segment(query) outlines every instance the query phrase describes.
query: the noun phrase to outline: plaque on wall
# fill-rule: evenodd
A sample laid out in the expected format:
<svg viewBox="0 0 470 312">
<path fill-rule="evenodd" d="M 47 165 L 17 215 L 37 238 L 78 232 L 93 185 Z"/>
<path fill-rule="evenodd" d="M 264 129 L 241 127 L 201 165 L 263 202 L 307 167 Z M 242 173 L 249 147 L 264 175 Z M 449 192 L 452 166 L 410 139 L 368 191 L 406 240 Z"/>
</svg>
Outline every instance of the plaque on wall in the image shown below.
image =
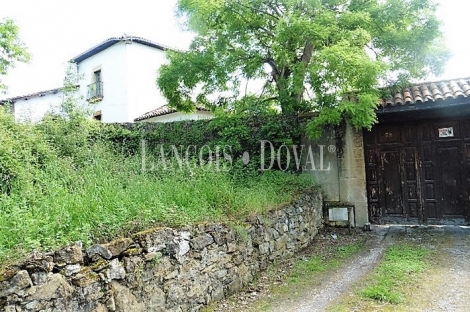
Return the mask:
<svg viewBox="0 0 470 312">
<path fill-rule="evenodd" d="M 454 137 L 454 134 L 453 127 L 450 127 L 446 128 L 439 128 L 438 130 L 440 139 L 441 138 Z"/>
</svg>

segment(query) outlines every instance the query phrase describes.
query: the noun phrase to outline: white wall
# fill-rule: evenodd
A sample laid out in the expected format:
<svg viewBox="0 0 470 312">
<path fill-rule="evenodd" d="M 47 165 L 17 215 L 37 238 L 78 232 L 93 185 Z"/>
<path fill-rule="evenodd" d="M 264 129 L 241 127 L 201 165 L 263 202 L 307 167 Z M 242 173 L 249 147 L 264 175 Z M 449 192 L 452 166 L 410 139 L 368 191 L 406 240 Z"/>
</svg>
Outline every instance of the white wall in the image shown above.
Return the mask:
<svg viewBox="0 0 470 312">
<path fill-rule="evenodd" d="M 138 122 L 169 122 L 187 120 L 211 119 L 213 116 L 210 112 L 204 111 L 196 111 L 196 112 L 188 114 L 177 112 L 165 115 L 155 117 L 140 121 Z"/>
<path fill-rule="evenodd" d="M 90 103 L 87 107 L 91 113 L 102 111 L 102 122 L 132 122 L 137 117 L 147 112 L 166 104 L 166 100 L 162 95 L 156 84 L 158 70 L 166 61 L 165 52 L 159 49 L 150 47 L 134 42 L 130 44 L 119 42 L 77 64 L 78 73 L 81 78 L 79 82 L 79 94 L 86 104 L 88 85 L 92 84 L 94 73 L 97 69 L 101 70 L 101 80 L 103 84 L 103 99 L 95 103 Z M 20 100 L 15 105 L 15 117 L 19 120 L 31 119 L 33 121 L 39 121 L 52 106 L 58 106 L 62 101 L 61 95 L 48 95 L 41 97 L 35 97 L 26 101 Z M 179 116 L 174 120 L 187 119 L 186 117 Z"/>
<path fill-rule="evenodd" d="M 13 105 L 14 114 L 16 121 L 25 121 L 38 122 L 44 117 L 46 113 L 51 112 L 58 109 L 62 101 L 62 94 L 63 93 L 59 92 L 55 94 L 47 94 L 43 96 L 36 96 L 31 98 L 27 100 L 20 100 L 16 101 Z"/>
<path fill-rule="evenodd" d="M 164 51 L 134 42 L 126 45 L 127 69 L 127 84 L 128 122 L 132 122 L 137 117 L 143 114 L 166 104 L 167 103 L 156 84 L 158 73 L 160 66 L 166 63 L 166 57 Z"/>
<path fill-rule="evenodd" d="M 93 112 L 102 110 L 102 122 L 132 122 L 137 117 L 147 112 L 166 104 L 166 101 L 156 85 L 157 74 L 160 66 L 166 62 L 165 52 L 156 48 L 149 47 L 135 42 L 131 43 L 119 42 L 79 63 L 78 72 L 83 78 L 80 84 L 80 93 L 86 98 L 88 85 L 93 83 L 93 73 L 100 66 L 103 85 L 103 100 L 90 105 Z"/>
<path fill-rule="evenodd" d="M 101 70 L 101 79 L 103 83 L 103 99 L 99 102 L 90 104 L 90 110 L 94 112 L 102 110 L 102 122 L 128 122 L 129 118 L 126 107 L 127 103 L 126 78 L 127 74 L 126 57 L 126 46 L 123 42 L 119 42 L 104 50 L 84 60 L 78 64 L 78 74 L 83 77 L 80 82 L 80 93 L 86 100 L 87 92 L 87 86 L 93 82 L 93 73 L 99 66 Z"/>
</svg>

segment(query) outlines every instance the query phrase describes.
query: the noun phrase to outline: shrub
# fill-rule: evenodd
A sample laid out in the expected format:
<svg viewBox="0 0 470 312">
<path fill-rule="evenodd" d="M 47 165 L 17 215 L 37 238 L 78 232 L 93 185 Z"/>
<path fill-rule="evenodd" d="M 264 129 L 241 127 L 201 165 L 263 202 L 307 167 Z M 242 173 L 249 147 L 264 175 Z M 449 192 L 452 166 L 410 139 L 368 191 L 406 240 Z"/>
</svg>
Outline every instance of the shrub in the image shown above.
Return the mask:
<svg viewBox="0 0 470 312">
<path fill-rule="evenodd" d="M 197 140 L 202 143 L 209 138 L 200 134 L 209 129 L 201 122 L 166 125 L 151 125 L 156 129 L 166 130 L 145 132 L 140 130 L 144 126 L 136 125 L 132 129 L 110 125 L 102 125 L 79 114 L 71 116 L 49 116 L 36 125 L 15 123 L 12 116 L 0 108 L 0 214 L 0 263 L 36 249 L 43 250 L 58 247 L 79 240 L 84 242 L 85 246 L 157 225 L 176 226 L 188 223 L 209 220 L 239 220 L 250 214 L 274 208 L 291 201 L 297 192 L 311 187 L 313 183 L 309 177 L 276 171 L 260 173 L 253 167 L 234 162 L 233 167 L 237 174 L 227 171 L 219 171 L 208 163 L 181 167 L 173 160 L 169 159 L 167 170 L 143 171 L 140 144 L 140 138 L 160 138 L 161 142 L 173 137 L 169 143 L 177 143 L 180 135 L 182 143 Z M 228 133 L 220 134 L 221 126 L 213 124 L 213 139 L 219 140 Z M 171 134 L 168 129 L 173 129 L 178 134 Z M 194 133 L 190 134 L 188 129 L 196 129 Z"/>
</svg>

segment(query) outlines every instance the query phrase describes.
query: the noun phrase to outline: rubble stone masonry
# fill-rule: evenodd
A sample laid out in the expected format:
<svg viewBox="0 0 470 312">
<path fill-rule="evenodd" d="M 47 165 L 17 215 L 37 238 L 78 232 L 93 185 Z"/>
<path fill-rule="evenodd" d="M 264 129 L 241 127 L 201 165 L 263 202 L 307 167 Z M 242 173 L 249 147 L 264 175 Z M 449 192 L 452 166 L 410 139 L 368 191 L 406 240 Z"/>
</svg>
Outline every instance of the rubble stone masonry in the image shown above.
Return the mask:
<svg viewBox="0 0 470 312">
<path fill-rule="evenodd" d="M 121 238 L 106 244 L 92 246 L 84 250 L 80 242 L 66 248 L 46 254 L 34 254 L 21 264 L 7 268 L 0 272 L 0 309 L 7 312 L 30 311 L 80 311 L 87 312 L 124 311 L 197 311 L 210 302 L 221 299 L 240 290 L 253 280 L 254 276 L 275 260 L 289 257 L 308 246 L 322 226 L 322 198 L 319 191 L 312 191 L 300 196 L 291 204 L 261 216 L 251 216 L 247 222 L 240 224 L 204 223 L 175 229 L 169 228 L 157 228 L 138 233 L 129 238 Z"/>
</svg>

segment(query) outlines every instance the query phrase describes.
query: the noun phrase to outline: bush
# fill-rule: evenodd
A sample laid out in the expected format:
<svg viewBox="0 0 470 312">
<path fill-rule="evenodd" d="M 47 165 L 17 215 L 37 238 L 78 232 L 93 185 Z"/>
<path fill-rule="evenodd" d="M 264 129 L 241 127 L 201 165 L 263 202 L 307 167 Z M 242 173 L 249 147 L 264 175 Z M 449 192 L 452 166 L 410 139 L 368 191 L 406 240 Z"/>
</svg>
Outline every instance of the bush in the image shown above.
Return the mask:
<svg viewBox="0 0 470 312">
<path fill-rule="evenodd" d="M 13 188 L 23 190 L 24 194 L 28 194 L 31 188 L 38 182 L 37 179 L 41 169 L 48 163 L 52 161 L 56 156 L 39 132 L 34 126 L 28 124 L 20 125 L 15 123 L 13 116 L 6 112 L 3 107 L 0 107 L 0 194 L 10 194 Z"/>
<path fill-rule="evenodd" d="M 124 235 L 156 225 L 176 226 L 188 223 L 209 220 L 239 220 L 253 213 L 260 213 L 291 201 L 297 192 L 312 187 L 310 177 L 273 171 L 260 174 L 255 168 L 245 166 L 235 161 L 232 168 L 240 174 L 234 174 L 230 171 L 221 171 L 205 162 L 196 166 L 193 159 L 182 167 L 173 159 L 167 159 L 167 170 L 143 171 L 140 144 L 140 138 L 159 138 L 159 143 L 173 137 L 172 144 L 179 142 L 177 137 L 181 136 L 181 144 L 194 140 L 201 143 L 209 138 L 201 135 L 208 128 L 201 122 L 151 126 L 165 131 L 141 131 L 142 125 L 135 125 L 133 130 L 113 125 L 103 125 L 78 115 L 70 117 L 50 116 L 36 125 L 15 123 L 12 116 L 0 109 L 0 214 L 0 263 L 36 249 L 45 250 L 65 245 L 78 240 L 84 241 L 85 246 Z M 220 140 L 227 133 L 219 134 L 221 125 L 212 124 L 213 138 Z M 171 134 L 168 129 L 173 129 L 178 134 Z"/>
<path fill-rule="evenodd" d="M 151 123 L 108 125 L 103 125 L 103 135 L 113 143 L 116 149 L 132 154 L 141 149 L 142 141 L 146 141 L 147 149 L 150 153 L 159 154 L 161 145 L 182 147 L 184 152 L 190 146 L 208 146 L 214 151 L 217 146 L 221 147 L 230 146 L 230 152 L 233 159 L 240 159 L 246 151 L 252 160 L 251 164 L 256 163 L 260 165 L 261 141 L 270 141 L 276 151 L 284 144 L 289 146 L 300 143 L 302 132 L 298 116 L 284 116 L 273 114 L 265 115 L 253 115 L 249 116 L 231 115 L 220 116 L 210 120 L 185 121 L 166 123 Z M 242 174 L 260 169 L 241 166 L 235 166 L 233 173 Z M 199 157 L 198 153 L 190 153 L 190 156 Z M 286 164 L 282 161 L 281 167 L 286 169 Z M 288 170 L 295 171 L 293 164 Z M 208 158 L 207 152 L 204 157 Z M 240 171 L 234 170 L 239 168 Z M 276 167 L 272 169 L 280 169 Z"/>
</svg>

